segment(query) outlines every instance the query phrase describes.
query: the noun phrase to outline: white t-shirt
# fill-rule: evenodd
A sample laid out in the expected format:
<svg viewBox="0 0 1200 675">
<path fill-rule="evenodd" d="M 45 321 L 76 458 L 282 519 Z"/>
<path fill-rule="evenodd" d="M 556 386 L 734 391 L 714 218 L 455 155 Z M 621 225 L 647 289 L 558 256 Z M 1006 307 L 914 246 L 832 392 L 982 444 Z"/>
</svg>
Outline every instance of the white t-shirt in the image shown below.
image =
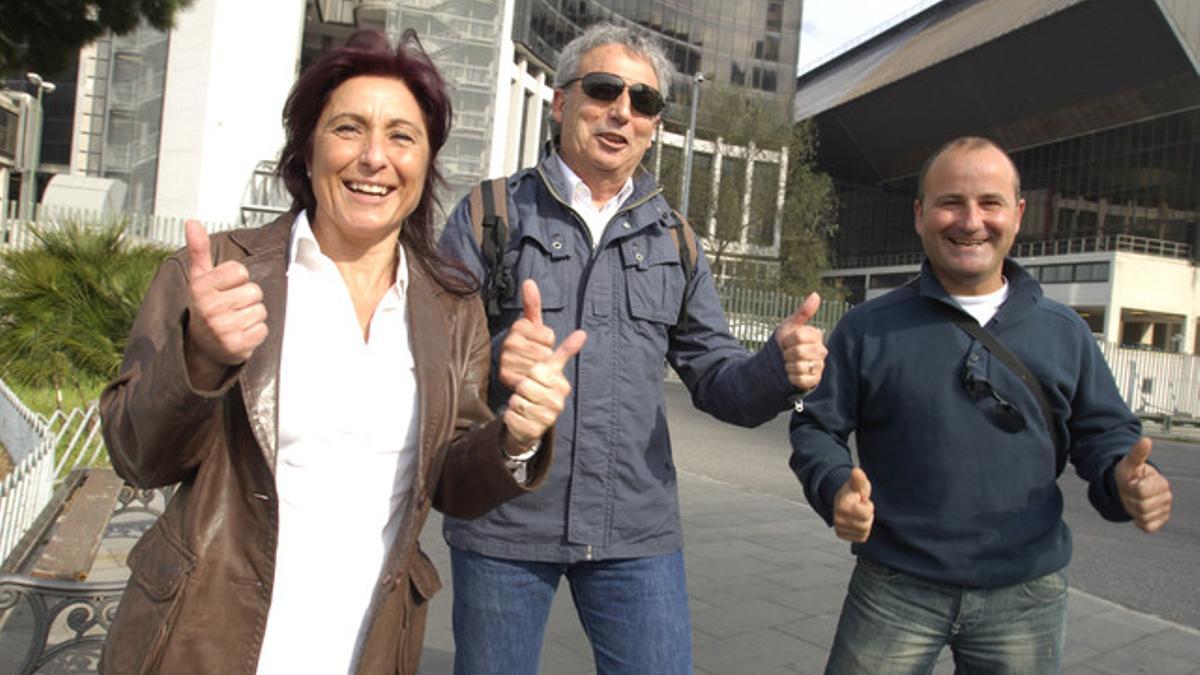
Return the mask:
<svg viewBox="0 0 1200 675">
<path fill-rule="evenodd" d="M 1002 285 L 1000 289 L 991 293 L 976 296 L 956 295 L 951 296 L 966 312 L 976 319 L 981 326 L 986 325 L 1006 299 L 1009 291 L 1009 286 L 1006 279 L 1002 277 Z"/>
<path fill-rule="evenodd" d="M 279 496 L 279 528 L 273 591 L 257 675 L 333 674 L 350 672 L 365 634 L 363 625 L 385 558 L 397 535 L 411 489 L 418 450 L 417 392 L 406 314 L 407 264 L 401 247 L 396 283 L 380 301 L 370 322 L 369 342 L 365 344 L 349 292 L 333 261 L 322 253 L 302 212 L 294 225 L 289 261 L 286 314 L 280 367 L 276 485 Z"/>
</svg>

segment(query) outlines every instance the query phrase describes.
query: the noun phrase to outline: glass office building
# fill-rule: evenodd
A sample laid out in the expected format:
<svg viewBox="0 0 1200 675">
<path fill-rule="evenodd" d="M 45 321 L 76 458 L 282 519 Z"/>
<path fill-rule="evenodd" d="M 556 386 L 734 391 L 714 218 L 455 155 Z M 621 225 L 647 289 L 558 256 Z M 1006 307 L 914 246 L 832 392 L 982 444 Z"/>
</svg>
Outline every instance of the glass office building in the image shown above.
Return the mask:
<svg viewBox="0 0 1200 675">
<path fill-rule="evenodd" d="M 795 108 L 797 119 L 813 119 L 820 135 L 819 166 L 835 178 L 839 193 L 839 230 L 833 243 L 834 271 L 856 301 L 874 297 L 911 279 L 924 256 L 914 229 L 913 205 L 921 163 L 945 142 L 964 134 L 989 137 L 1008 150 L 1020 172 L 1026 210 L 1012 254 L 1039 279 L 1050 295 L 1074 307 L 1106 340 L 1161 349 L 1200 351 L 1200 318 L 1194 299 L 1200 296 L 1194 268 L 1200 261 L 1200 4 L 1183 0 L 1140 2 L 1106 0 L 944 0 L 799 77 Z"/>
<path fill-rule="evenodd" d="M 702 73 L 720 83 L 740 87 L 787 105 L 794 91 L 794 76 L 798 57 L 802 0 L 757 0 L 753 2 L 733 2 L 718 0 L 516 0 L 513 40 L 528 47 L 539 59 L 550 64 L 556 63 L 559 49 L 589 25 L 603 20 L 639 26 L 657 34 L 679 73 L 671 92 L 672 104 L 683 107 L 690 105 L 690 86 L 694 74 Z"/>
</svg>

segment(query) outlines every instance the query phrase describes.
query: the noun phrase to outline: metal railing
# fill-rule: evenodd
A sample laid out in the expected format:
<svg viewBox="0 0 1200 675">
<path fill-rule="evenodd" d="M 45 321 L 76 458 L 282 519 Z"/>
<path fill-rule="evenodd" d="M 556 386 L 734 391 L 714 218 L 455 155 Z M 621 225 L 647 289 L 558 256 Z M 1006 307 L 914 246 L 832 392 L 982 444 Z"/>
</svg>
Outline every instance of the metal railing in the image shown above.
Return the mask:
<svg viewBox="0 0 1200 675">
<path fill-rule="evenodd" d="M 758 351 L 771 336 L 782 320 L 791 315 L 803 301 L 803 297 L 769 289 L 743 288 L 729 283 L 719 285 L 718 291 L 731 333 L 749 350 Z M 823 300 L 811 324 L 829 333 L 850 306 L 847 302 Z"/>
<path fill-rule="evenodd" d="M 1191 259 L 1191 245 L 1187 243 L 1145 237 L 1127 234 L 1114 234 L 1103 236 L 1034 241 L 1019 241 L 1014 244 L 1009 255 L 1015 258 L 1027 258 L 1099 252 L 1129 252 L 1176 259 Z M 832 264 L 833 269 L 847 269 L 872 267 L 918 265 L 924 260 L 924 253 L 919 250 L 899 253 L 838 257 Z"/>
<path fill-rule="evenodd" d="M 180 247 L 185 244 L 184 223 L 188 219 L 137 213 L 103 213 L 90 210 L 37 205 L 31 219 L 19 218 L 18 202 L 10 201 L 4 207 L 0 216 L 0 251 L 12 248 L 21 248 L 36 245 L 39 241 L 35 233 L 36 229 L 50 229 L 64 223 L 100 223 L 123 222 L 126 226 L 126 236 L 139 240 L 155 242 Z M 205 227 L 210 234 L 236 228 L 238 224 L 226 222 L 204 222 Z"/>
<path fill-rule="evenodd" d="M 47 419 L 28 409 L 4 382 L 0 379 L 0 440 L 14 461 L 14 470 L 0 482 L 0 564 L 6 563 L 9 555 L 25 535 L 50 500 L 56 481 L 60 481 L 76 468 L 108 466 L 108 458 L 102 437 L 97 403 L 67 412 L 57 411 Z"/>
<path fill-rule="evenodd" d="M 14 467 L 11 473 L 0 482 L 0 562 L 4 561 L 26 533 L 51 498 L 54 485 L 54 461 L 55 441 L 44 420 L 24 405 L 5 383 L 0 379 L 0 439 L 13 461 Z"/>
<path fill-rule="evenodd" d="M 1165 415 L 1200 420 L 1200 357 L 1188 354 L 1163 352 L 1119 346 L 1114 343 L 1101 343 L 1100 347 L 1125 402 L 1134 412 L 1142 416 L 1158 416 Z"/>
</svg>

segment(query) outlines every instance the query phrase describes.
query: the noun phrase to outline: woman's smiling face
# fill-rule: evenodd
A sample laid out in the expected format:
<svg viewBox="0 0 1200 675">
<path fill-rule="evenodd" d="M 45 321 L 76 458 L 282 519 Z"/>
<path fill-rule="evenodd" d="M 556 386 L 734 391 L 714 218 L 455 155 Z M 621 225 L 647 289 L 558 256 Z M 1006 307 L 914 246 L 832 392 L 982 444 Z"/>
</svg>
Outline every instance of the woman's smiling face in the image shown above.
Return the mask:
<svg viewBox="0 0 1200 675">
<path fill-rule="evenodd" d="M 314 131 L 310 161 L 310 179 L 316 203 L 313 229 L 345 240 L 369 243 L 399 232 L 405 218 L 413 212 L 421 197 L 429 167 L 430 149 L 424 115 L 408 87 L 399 79 L 375 76 L 358 76 L 345 81 L 332 92 Z"/>
</svg>

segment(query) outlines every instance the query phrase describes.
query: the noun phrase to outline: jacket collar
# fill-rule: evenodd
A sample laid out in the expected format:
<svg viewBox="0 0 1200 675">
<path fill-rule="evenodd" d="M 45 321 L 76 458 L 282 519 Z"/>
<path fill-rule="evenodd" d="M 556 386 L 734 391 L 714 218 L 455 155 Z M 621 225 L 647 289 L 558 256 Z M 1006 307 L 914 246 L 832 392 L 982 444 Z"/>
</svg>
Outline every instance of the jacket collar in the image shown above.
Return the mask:
<svg viewBox="0 0 1200 675">
<path fill-rule="evenodd" d="M 618 210 L 618 217 L 628 220 L 631 226 L 627 234 L 631 234 L 651 224 L 668 218 L 672 209 L 661 195 L 662 191 L 654 175 L 639 165 L 632 177 L 633 187 L 632 192 Z M 563 171 L 557 152 L 544 155 L 536 169 L 545 184 L 557 201 L 569 209 L 571 202 L 571 185 Z"/>
<path fill-rule="evenodd" d="M 1038 282 L 1018 263 L 1014 259 L 1006 257 L 1003 263 L 1002 272 L 1009 284 L 1009 294 L 995 316 L 1000 320 L 1012 312 L 1012 307 L 1021 307 L 1031 304 L 1037 304 L 1043 296 L 1043 290 Z M 918 281 L 918 293 L 922 296 L 947 305 L 957 310 L 962 311 L 958 304 L 944 288 L 934 273 L 927 257 L 922 264 Z"/>
</svg>

